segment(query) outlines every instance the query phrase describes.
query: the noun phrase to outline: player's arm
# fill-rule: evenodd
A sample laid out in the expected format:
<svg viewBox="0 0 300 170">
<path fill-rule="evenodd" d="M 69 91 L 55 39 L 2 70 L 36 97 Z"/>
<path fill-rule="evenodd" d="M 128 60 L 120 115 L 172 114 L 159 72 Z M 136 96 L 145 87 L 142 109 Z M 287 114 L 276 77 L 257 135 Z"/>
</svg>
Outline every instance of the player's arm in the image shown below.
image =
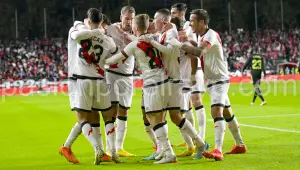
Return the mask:
<svg viewBox="0 0 300 170">
<path fill-rule="evenodd" d="M 74 28 L 73 30 L 70 34 L 71 38 L 74 40 L 78 41 L 90 38 L 96 33 L 100 33 L 102 32 L 98 29 L 95 29 L 91 30 L 87 28 L 84 24 L 84 23 L 81 22 L 81 23 L 77 21 L 76 20 L 74 24 Z M 78 22 L 77 24 L 75 23 Z"/>
<path fill-rule="evenodd" d="M 109 58 L 105 60 L 105 64 L 109 64 L 108 65 L 117 63 L 122 60 L 125 59 L 126 59 L 133 54 L 134 47 L 136 43 L 137 42 L 132 42 L 126 46 L 122 51 L 117 54 L 116 54 Z"/>
<path fill-rule="evenodd" d="M 187 46 L 189 45 L 183 44 L 181 49 L 188 53 L 193 55 L 196 56 L 203 56 L 207 51 L 211 49 L 211 44 L 207 41 L 205 41 L 201 43 L 199 47 Z"/>
<path fill-rule="evenodd" d="M 242 71 L 243 72 L 249 67 L 252 60 L 252 56 L 250 57 L 249 57 L 245 63 L 243 68 Z"/>
</svg>

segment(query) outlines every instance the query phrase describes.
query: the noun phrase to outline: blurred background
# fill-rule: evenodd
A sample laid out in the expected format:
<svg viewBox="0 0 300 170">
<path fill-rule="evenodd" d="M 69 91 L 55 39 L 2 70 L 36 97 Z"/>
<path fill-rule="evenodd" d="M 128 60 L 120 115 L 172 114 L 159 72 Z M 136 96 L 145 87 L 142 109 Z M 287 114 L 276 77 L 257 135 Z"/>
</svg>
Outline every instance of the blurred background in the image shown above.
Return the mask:
<svg viewBox="0 0 300 170">
<path fill-rule="evenodd" d="M 205 8 L 209 13 L 211 18 L 210 27 L 220 33 L 223 42 L 224 50 L 224 54 L 228 59 L 229 68 L 231 75 L 238 76 L 242 75 L 240 71 L 248 57 L 254 53 L 260 54 L 264 56 L 268 74 L 299 74 L 300 60 L 300 36 L 299 32 L 300 18 L 300 5 L 299 0 L 46 0 L 0 0 L 0 12 L 1 16 L 0 25 L 0 84 L 7 81 L 30 79 L 38 80 L 45 78 L 51 81 L 58 81 L 67 77 L 67 41 L 68 31 L 74 20 L 83 20 L 87 9 L 91 7 L 98 8 L 114 22 L 119 22 L 120 10 L 124 5 L 130 5 L 134 7 L 137 13 L 146 13 L 153 17 L 155 11 L 161 8 L 170 8 L 172 4 L 180 2 L 187 4 L 188 8 L 186 19 L 188 20 L 190 10 L 198 8 Z"/>
</svg>

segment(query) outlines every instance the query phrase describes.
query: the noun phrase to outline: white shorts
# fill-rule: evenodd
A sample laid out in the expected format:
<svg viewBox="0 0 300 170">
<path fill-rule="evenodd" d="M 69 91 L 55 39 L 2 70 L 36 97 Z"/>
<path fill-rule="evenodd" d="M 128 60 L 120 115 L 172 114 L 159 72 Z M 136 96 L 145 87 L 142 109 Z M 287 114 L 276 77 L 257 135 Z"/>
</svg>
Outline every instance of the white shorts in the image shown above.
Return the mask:
<svg viewBox="0 0 300 170">
<path fill-rule="evenodd" d="M 167 80 L 162 83 L 163 84 L 152 86 L 144 86 L 143 89 L 143 102 L 145 110 L 145 111 L 147 114 L 152 113 L 162 112 L 166 107 L 168 99 L 168 91 L 169 81 L 168 83 Z"/>
<path fill-rule="evenodd" d="M 198 68 L 196 72 L 196 81 L 197 81 L 195 85 L 192 88 L 192 94 L 199 93 L 205 93 L 204 78 L 203 72 L 202 69 Z"/>
<path fill-rule="evenodd" d="M 131 76 L 126 76 L 118 75 L 113 73 L 107 72 L 106 75 L 107 79 L 107 83 L 111 86 L 110 96 L 112 104 L 119 104 L 119 106 L 125 109 L 129 109 L 130 108 L 132 103 L 133 89 L 133 77 Z"/>
<path fill-rule="evenodd" d="M 76 95 L 75 104 L 74 110 L 90 112 L 91 110 L 100 111 L 108 111 L 111 107 L 111 102 L 109 92 L 109 87 L 105 81 L 99 80 L 79 79 L 77 79 Z"/>
<path fill-rule="evenodd" d="M 182 88 L 181 103 L 180 101 L 181 105 L 181 112 L 186 112 L 190 110 L 190 101 L 192 89 L 190 88 Z"/>
<path fill-rule="evenodd" d="M 68 81 L 68 91 L 70 106 L 73 111 L 74 106 L 75 108 L 76 90 L 76 80 L 70 79 Z"/>
<path fill-rule="evenodd" d="M 169 91 L 168 97 L 167 106 L 166 110 L 179 110 L 181 109 L 182 95 L 182 88 L 183 84 L 181 83 L 175 83 L 171 82 L 169 83 L 170 87 L 169 85 L 169 89 L 168 93 Z"/>
<path fill-rule="evenodd" d="M 211 101 L 211 107 L 218 106 L 226 107 L 230 106 L 230 101 L 228 97 L 228 92 L 230 85 L 230 83 L 225 83 L 221 84 L 215 84 L 211 86 L 209 84 L 207 87 L 208 91 Z"/>
</svg>

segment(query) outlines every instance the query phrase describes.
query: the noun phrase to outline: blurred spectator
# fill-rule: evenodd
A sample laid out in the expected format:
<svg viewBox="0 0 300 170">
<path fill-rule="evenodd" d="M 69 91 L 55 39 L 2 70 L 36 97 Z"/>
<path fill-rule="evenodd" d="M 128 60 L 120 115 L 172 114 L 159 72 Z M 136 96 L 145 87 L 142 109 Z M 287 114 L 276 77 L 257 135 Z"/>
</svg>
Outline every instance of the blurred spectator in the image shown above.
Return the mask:
<svg viewBox="0 0 300 170">
<path fill-rule="evenodd" d="M 34 79 L 34 80 L 47 79 L 50 81 L 57 81 L 63 78 L 67 78 L 67 51 L 66 42 L 62 40 L 42 40 L 34 39 L 36 40 L 12 41 L 1 41 L 0 46 L 0 78 L 6 81 Z"/>
</svg>

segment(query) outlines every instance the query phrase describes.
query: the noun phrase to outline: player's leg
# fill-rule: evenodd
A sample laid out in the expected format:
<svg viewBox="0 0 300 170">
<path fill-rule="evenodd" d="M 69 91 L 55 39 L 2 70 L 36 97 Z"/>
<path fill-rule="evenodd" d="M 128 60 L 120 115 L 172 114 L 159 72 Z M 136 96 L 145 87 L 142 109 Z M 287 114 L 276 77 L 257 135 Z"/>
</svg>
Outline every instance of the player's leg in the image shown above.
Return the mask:
<svg viewBox="0 0 300 170">
<path fill-rule="evenodd" d="M 105 128 L 106 136 L 110 145 L 111 149 L 111 152 L 112 160 L 117 163 L 120 163 L 121 161 L 118 156 L 116 150 L 116 138 L 115 127 L 113 117 L 112 108 L 109 91 L 109 86 L 103 81 L 102 81 L 98 83 L 97 101 L 94 104 L 94 108 L 99 111 L 101 111 L 103 119 L 105 123 Z"/>
<path fill-rule="evenodd" d="M 88 80 L 86 79 L 82 80 L 78 79 L 77 83 L 76 104 L 74 109 L 78 112 L 77 117 L 78 121 L 81 122 L 82 130 L 82 132 L 84 135 L 94 148 L 95 152 L 95 160 L 94 164 L 99 164 L 104 154 L 104 152 L 101 148 L 98 138 L 93 131 L 93 129 L 91 125 L 92 123 L 92 111 L 91 111 L 94 107 L 95 100 L 95 96 L 97 96 L 97 89 L 98 89 L 96 80 Z"/>
<path fill-rule="evenodd" d="M 184 96 L 182 93 L 182 91 L 181 84 L 171 83 L 172 94 L 171 96 L 168 104 L 169 104 L 168 108 L 170 115 L 170 117 L 173 123 L 178 126 L 180 130 L 181 130 L 192 138 L 195 142 L 195 144 L 198 150 L 198 153 L 196 157 L 197 159 L 201 159 L 202 157 L 202 152 L 206 151 L 208 146 L 208 144 L 206 144 L 192 125 L 189 121 L 182 117 L 182 115 L 180 111 L 181 105 L 181 101 L 184 101 Z"/>
<path fill-rule="evenodd" d="M 208 85 L 208 90 L 211 100 L 211 114 L 214 121 L 214 125 L 215 143 L 215 149 L 210 152 L 204 152 L 203 155 L 204 157 L 214 159 L 217 161 L 223 160 L 222 148 L 225 134 L 226 126 L 225 120 L 223 116 L 223 113 L 226 100 L 229 87 L 229 83 L 223 83 L 225 84 L 219 83 L 221 84 Z"/>
<path fill-rule="evenodd" d="M 232 149 L 231 151 L 224 153 L 227 154 L 233 154 L 246 153 L 246 145 L 245 145 L 241 135 L 238 122 L 235 116 L 232 111 L 232 109 L 230 105 L 229 99 L 227 96 L 226 104 L 223 113 L 226 123 L 227 121 L 228 127 L 235 141 L 235 145 Z"/>
<path fill-rule="evenodd" d="M 193 105 L 195 109 L 198 120 L 198 122 L 199 132 L 202 139 L 205 140 L 206 123 L 206 114 L 204 106 L 203 107 L 202 97 L 201 93 L 194 93 L 196 92 L 192 93 L 192 97 L 191 97 Z"/>
<path fill-rule="evenodd" d="M 202 93 L 203 95 L 205 91 L 204 82 L 204 77 L 203 72 L 201 68 L 198 68 L 196 74 L 197 80 L 196 84 L 192 87 L 193 89 L 191 98 L 194 108 L 195 108 L 198 121 L 199 132 L 201 137 L 205 140 L 206 122 L 206 114 L 205 109 L 203 105 L 202 98 Z"/>
<path fill-rule="evenodd" d="M 148 119 L 153 128 L 154 133 L 157 139 L 162 146 L 164 154 L 164 156 L 161 160 L 154 163 L 154 164 L 171 163 L 177 162 L 177 159 L 169 141 L 168 136 L 168 130 L 167 126 L 168 126 L 165 120 L 165 116 L 163 113 L 163 111 L 165 107 L 166 101 L 168 98 L 166 95 L 167 88 L 168 83 L 163 84 L 152 87 L 143 88 L 143 95 L 144 99 L 145 109 L 147 116 Z"/>
<path fill-rule="evenodd" d="M 186 120 L 190 122 L 194 120 L 193 118 L 193 114 L 191 115 L 187 115 L 190 113 L 187 113 L 191 110 L 190 107 L 190 101 L 191 89 L 184 88 L 183 91 L 182 96 L 182 100 L 184 100 L 180 102 L 181 104 L 181 111 L 182 117 L 185 116 Z M 179 129 L 182 136 L 184 140 L 187 147 L 187 151 L 186 149 L 183 153 L 177 155 L 178 157 L 191 156 L 195 151 L 195 147 L 192 139 L 183 129 Z M 194 127 L 193 123 L 191 122 L 192 126 Z"/>
<path fill-rule="evenodd" d="M 267 104 L 267 103 L 264 98 L 259 87 L 260 87 L 260 81 L 261 83 L 260 78 L 258 78 L 255 84 L 255 91 L 256 93 L 262 101 L 262 102 L 260 106 L 264 106 L 263 105 Z"/>
<path fill-rule="evenodd" d="M 116 123 L 116 133 L 117 151 L 118 155 L 122 157 L 126 157 L 135 156 L 135 155 L 130 153 L 123 148 L 127 130 L 127 126 L 128 110 L 130 109 L 132 101 L 133 89 L 133 80 L 132 76 L 130 77 L 119 76 L 119 79 L 115 82 L 118 84 L 119 92 L 119 109 L 117 118 Z"/>
<path fill-rule="evenodd" d="M 60 148 L 59 153 L 60 154 L 64 156 L 69 162 L 75 163 L 79 163 L 79 161 L 73 153 L 71 147 L 74 142 L 81 133 L 81 124 L 78 122 L 76 122 L 68 136 L 62 147 Z M 75 106 L 76 90 L 76 80 L 72 80 L 70 79 L 68 83 L 68 89 L 70 104 L 72 111 Z"/>
<path fill-rule="evenodd" d="M 107 71 L 106 76 L 107 83 L 110 89 L 109 90 L 110 97 L 111 103 L 111 111 L 112 115 L 110 115 L 112 118 L 113 123 L 115 123 L 116 118 L 118 113 L 119 105 L 119 96 L 117 95 L 119 90 L 118 85 L 116 82 L 117 77 L 116 76 L 116 75 L 109 72 L 108 73 Z M 111 152 L 111 146 L 109 142 L 107 135 L 106 138 L 106 151 L 110 156 Z"/>
<path fill-rule="evenodd" d="M 104 151 L 102 135 L 100 128 L 100 116 L 98 111 L 96 110 L 92 110 L 92 113 L 90 119 L 92 120 L 90 120 L 94 135 L 98 138 L 97 139 L 98 143 L 101 148 L 102 151 L 104 152 Z M 107 162 L 111 162 L 112 160 L 111 161 L 111 156 L 110 156 L 105 153 L 104 153 L 103 158 L 102 156 L 101 161 Z"/>
</svg>

